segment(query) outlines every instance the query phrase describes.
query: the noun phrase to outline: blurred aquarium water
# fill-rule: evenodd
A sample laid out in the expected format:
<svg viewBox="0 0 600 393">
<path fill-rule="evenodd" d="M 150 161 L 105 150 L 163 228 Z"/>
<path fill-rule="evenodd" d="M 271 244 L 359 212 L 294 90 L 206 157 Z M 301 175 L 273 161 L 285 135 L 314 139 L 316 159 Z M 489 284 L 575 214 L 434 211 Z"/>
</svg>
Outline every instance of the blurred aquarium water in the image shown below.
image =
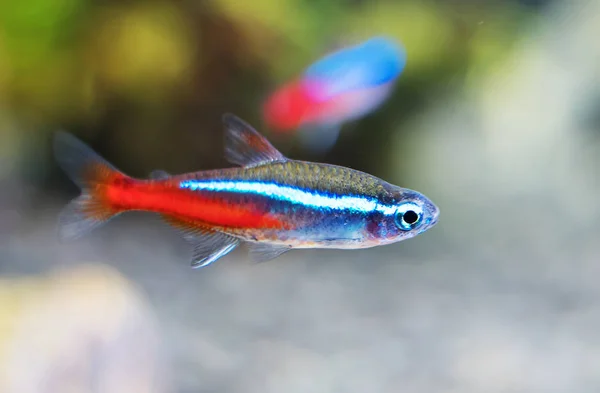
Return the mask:
<svg viewBox="0 0 600 393">
<path fill-rule="evenodd" d="M 0 391 L 7 392 L 102 391 L 157 392 L 451 392 L 462 393 L 547 392 L 590 393 L 600 391 L 600 208 L 600 3 L 596 0 L 542 1 L 341 0 L 325 1 L 276 0 L 148 1 L 32 0 L 0 2 L 0 316 Z M 352 252 L 319 250 L 294 251 L 266 264 L 250 264 L 245 250 L 237 251 L 199 272 L 189 268 L 190 249 L 177 233 L 149 214 L 120 217 L 76 243 L 58 244 L 55 225 L 58 212 L 77 192 L 50 155 L 53 132 L 60 129 L 76 134 L 124 172 L 142 178 L 157 168 L 176 173 L 224 167 L 221 114 L 232 111 L 260 130 L 287 156 L 336 164 L 368 172 L 401 186 L 424 192 L 441 208 L 440 222 L 429 232 L 400 244 Z M 388 99 L 377 110 L 353 122 L 351 132 L 342 132 L 332 150 L 319 155 L 270 129 L 262 120 L 262 103 L 275 90 L 331 50 L 376 36 L 388 36 L 403 43 L 407 64 Z M 103 375 L 101 364 L 114 366 Z"/>
</svg>

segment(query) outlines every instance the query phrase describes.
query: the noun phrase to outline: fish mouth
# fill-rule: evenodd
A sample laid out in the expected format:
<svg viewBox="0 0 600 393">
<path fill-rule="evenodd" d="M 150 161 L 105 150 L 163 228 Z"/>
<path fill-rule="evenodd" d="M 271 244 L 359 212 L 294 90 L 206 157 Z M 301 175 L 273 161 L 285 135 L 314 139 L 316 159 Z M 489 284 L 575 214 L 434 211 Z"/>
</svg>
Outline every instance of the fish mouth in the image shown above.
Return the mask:
<svg viewBox="0 0 600 393">
<path fill-rule="evenodd" d="M 437 224 L 439 218 L 439 214 L 440 212 L 438 207 L 432 204 L 431 205 L 429 211 L 430 213 L 429 218 L 427 218 L 426 222 L 422 229 L 419 233 L 422 233 L 429 229 Z"/>
<path fill-rule="evenodd" d="M 439 208 L 435 207 L 434 208 L 433 213 L 430 222 L 429 226 L 431 226 L 435 225 L 438 221 L 439 217 L 439 212 L 440 214 Z"/>
</svg>

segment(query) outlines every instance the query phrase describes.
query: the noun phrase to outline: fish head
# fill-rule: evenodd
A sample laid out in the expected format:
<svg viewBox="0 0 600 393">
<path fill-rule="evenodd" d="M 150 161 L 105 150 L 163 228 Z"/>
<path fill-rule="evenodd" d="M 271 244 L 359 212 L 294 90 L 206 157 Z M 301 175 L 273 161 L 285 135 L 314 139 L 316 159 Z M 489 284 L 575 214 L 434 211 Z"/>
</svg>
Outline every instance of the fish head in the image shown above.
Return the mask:
<svg viewBox="0 0 600 393">
<path fill-rule="evenodd" d="M 439 216 L 439 208 L 428 198 L 424 195 L 416 191 L 398 187 L 394 187 L 391 200 L 384 204 L 385 207 L 380 210 L 379 215 L 375 216 L 369 226 L 370 238 L 382 244 L 394 243 L 414 237 L 426 231 L 437 224 Z"/>
</svg>

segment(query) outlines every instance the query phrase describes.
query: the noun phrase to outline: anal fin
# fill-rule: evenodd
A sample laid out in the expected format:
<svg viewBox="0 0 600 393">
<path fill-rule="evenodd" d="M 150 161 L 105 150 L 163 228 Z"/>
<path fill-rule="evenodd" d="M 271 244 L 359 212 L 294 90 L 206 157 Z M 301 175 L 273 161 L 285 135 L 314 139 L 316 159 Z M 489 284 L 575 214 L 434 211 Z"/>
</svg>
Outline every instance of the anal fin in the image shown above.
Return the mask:
<svg viewBox="0 0 600 393">
<path fill-rule="evenodd" d="M 239 239 L 226 234 L 208 229 L 191 221 L 184 220 L 169 216 L 163 214 L 163 219 L 181 232 L 185 240 L 192 244 L 193 248 L 193 255 L 191 265 L 192 268 L 199 268 L 207 266 L 234 250 L 240 243 Z"/>
<path fill-rule="evenodd" d="M 194 246 L 191 267 L 194 268 L 199 268 L 204 267 L 214 262 L 234 250 L 240 243 L 239 239 L 219 232 L 206 232 L 204 235 L 196 238 L 196 242 Z"/>
<path fill-rule="evenodd" d="M 291 250 L 291 247 L 283 246 L 279 246 L 266 243 L 249 243 L 249 254 L 250 258 L 253 262 L 258 263 L 269 261 L 274 259 L 278 257 L 287 251 Z"/>
</svg>

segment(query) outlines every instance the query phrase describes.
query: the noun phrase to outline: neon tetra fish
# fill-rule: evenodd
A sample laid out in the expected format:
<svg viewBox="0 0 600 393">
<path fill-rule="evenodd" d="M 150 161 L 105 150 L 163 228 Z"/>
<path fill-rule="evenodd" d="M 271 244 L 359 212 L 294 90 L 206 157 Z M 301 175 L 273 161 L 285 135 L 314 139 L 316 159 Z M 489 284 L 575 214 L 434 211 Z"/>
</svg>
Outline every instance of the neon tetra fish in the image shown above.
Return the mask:
<svg viewBox="0 0 600 393">
<path fill-rule="evenodd" d="M 61 166 L 83 192 L 66 206 L 59 219 L 59 235 L 62 240 L 76 239 L 121 213 L 137 210 L 159 213 L 170 224 L 182 231 L 183 235 L 194 247 L 192 267 L 203 267 L 226 255 L 242 243 L 248 243 L 253 261 L 268 261 L 293 248 L 359 249 L 393 243 L 416 236 L 436 224 L 440 210 L 427 198 L 418 192 L 392 185 L 374 176 L 344 167 L 288 159 L 247 123 L 233 115 L 222 116 L 225 128 L 226 158 L 238 167 L 198 172 L 172 176 L 163 171 L 154 171 L 149 179 L 135 179 L 120 172 L 76 138 L 66 133 L 57 134 L 54 145 L 56 158 Z"/>
<path fill-rule="evenodd" d="M 378 108 L 390 95 L 394 84 L 404 69 L 406 62 L 406 55 L 402 46 L 390 37 L 378 36 L 352 46 L 346 47 L 325 56 L 308 67 L 298 79 L 286 84 L 274 92 L 263 104 L 263 115 L 268 125 L 279 131 L 290 131 L 306 125 L 339 125 L 362 117 Z"/>
</svg>

